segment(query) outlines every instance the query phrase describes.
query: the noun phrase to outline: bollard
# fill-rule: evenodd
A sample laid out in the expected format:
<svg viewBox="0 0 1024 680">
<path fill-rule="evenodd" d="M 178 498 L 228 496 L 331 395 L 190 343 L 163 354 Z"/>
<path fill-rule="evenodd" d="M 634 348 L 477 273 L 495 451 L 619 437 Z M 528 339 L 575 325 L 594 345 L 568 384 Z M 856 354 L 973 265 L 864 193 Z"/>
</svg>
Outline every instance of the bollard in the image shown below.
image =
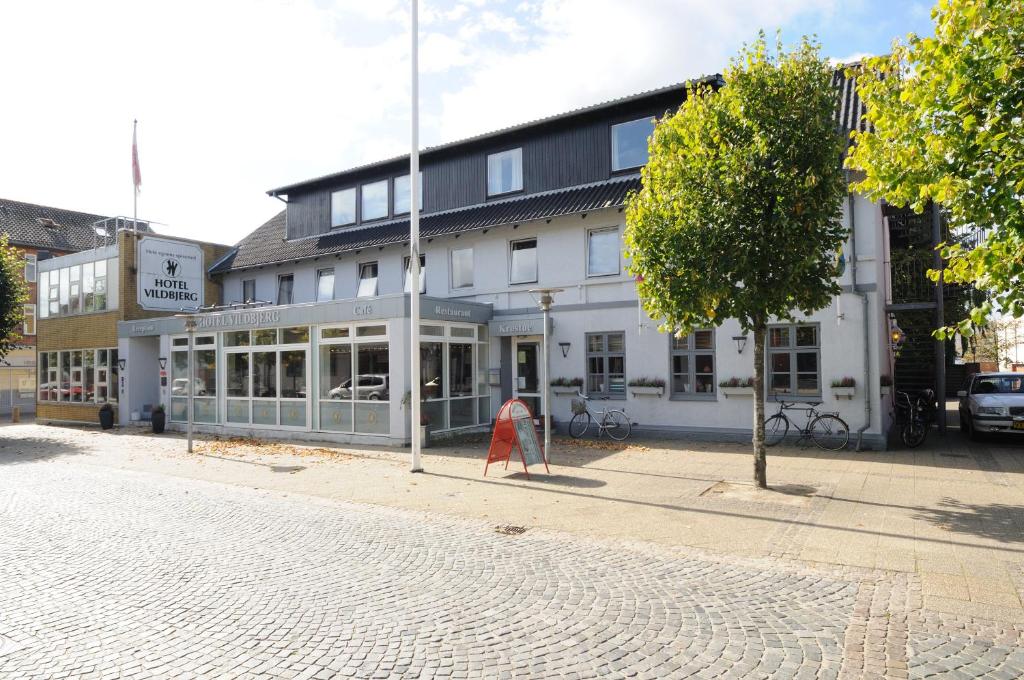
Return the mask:
<svg viewBox="0 0 1024 680">
<path fill-rule="evenodd" d="M 20 423 L 20 406 L 13 406 L 11 414 L 11 423 Z"/>
</svg>

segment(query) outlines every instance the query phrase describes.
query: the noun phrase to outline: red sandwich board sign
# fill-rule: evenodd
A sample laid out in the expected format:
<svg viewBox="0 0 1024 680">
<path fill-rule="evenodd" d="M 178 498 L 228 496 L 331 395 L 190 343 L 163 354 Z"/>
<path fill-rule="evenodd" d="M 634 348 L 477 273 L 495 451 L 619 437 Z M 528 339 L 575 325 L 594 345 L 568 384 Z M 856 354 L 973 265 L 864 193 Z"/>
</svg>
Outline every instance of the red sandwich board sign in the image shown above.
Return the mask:
<svg viewBox="0 0 1024 680">
<path fill-rule="evenodd" d="M 522 400 L 512 399 L 503 404 L 498 413 L 485 467 L 485 477 L 490 463 L 504 461 L 506 470 L 514 449 L 518 450 L 519 456 L 524 466 L 524 471 L 529 479 L 528 464 L 543 464 L 546 471 L 551 474 L 541 450 L 541 446 L 537 436 L 532 413 L 527 405 Z"/>
</svg>

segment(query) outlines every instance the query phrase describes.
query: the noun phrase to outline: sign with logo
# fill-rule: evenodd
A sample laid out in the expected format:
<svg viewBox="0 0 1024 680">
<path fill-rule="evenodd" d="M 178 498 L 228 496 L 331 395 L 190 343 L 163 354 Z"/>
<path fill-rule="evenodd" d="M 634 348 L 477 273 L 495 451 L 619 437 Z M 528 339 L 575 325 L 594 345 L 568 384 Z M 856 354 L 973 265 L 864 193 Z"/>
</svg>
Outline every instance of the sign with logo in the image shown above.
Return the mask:
<svg viewBox="0 0 1024 680">
<path fill-rule="evenodd" d="M 518 452 L 527 479 L 529 479 L 528 465 L 544 464 L 546 472 L 550 473 L 533 422 L 533 415 L 523 401 L 514 398 L 504 403 L 497 415 L 484 473 L 485 477 L 490 463 L 505 462 L 506 470 L 514 452 Z"/>
<path fill-rule="evenodd" d="M 154 237 L 145 237 L 139 241 L 137 264 L 137 300 L 142 309 L 168 311 L 195 310 L 203 304 L 205 275 L 203 253 L 200 245 Z"/>
</svg>

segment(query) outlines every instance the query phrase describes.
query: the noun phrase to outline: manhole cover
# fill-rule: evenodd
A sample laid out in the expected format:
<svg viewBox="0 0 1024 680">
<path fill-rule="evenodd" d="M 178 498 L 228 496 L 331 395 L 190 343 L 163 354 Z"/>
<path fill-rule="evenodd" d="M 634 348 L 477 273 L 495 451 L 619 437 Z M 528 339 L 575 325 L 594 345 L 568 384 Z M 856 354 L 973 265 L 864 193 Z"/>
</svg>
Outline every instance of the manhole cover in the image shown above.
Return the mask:
<svg viewBox="0 0 1024 680">
<path fill-rule="evenodd" d="M 515 536 L 525 533 L 528 530 L 524 527 L 512 525 L 500 525 L 495 528 L 496 532 L 506 535 Z"/>
</svg>

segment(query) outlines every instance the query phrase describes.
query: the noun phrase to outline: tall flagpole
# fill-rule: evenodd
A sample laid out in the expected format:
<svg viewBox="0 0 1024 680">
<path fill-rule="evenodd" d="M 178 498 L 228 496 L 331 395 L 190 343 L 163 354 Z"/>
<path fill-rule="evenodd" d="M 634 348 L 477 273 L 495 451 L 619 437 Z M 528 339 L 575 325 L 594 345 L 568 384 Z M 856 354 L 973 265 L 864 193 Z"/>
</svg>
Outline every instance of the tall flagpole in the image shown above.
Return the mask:
<svg viewBox="0 0 1024 680">
<path fill-rule="evenodd" d="M 138 158 L 137 145 L 137 118 L 133 122 L 133 133 L 132 154 L 133 168 L 132 166 L 133 178 L 133 218 L 132 229 L 133 235 L 137 235 L 137 202 L 141 180 L 141 175 Z"/>
<path fill-rule="evenodd" d="M 419 184 L 418 115 L 419 111 L 418 90 L 418 0 L 411 0 L 411 139 L 409 184 L 410 188 L 410 270 L 408 274 L 410 285 L 410 325 L 411 432 L 411 472 L 422 472 L 421 453 L 421 397 L 420 342 L 420 302 L 419 298 L 420 284 L 419 227 Z"/>
</svg>

